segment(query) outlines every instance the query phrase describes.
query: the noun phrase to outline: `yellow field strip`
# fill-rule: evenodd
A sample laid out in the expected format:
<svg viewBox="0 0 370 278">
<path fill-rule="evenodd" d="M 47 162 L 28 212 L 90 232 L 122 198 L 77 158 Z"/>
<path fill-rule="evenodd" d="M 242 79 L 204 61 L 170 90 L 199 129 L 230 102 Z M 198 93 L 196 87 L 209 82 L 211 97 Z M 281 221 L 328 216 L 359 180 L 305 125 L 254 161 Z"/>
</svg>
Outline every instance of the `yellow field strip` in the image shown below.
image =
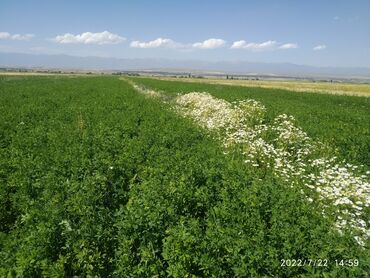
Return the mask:
<svg viewBox="0 0 370 278">
<path fill-rule="evenodd" d="M 295 81 L 281 81 L 259 80 L 239 80 L 213 79 L 181 78 L 155 77 L 160 80 L 177 81 L 199 83 L 212 84 L 227 85 L 240 86 L 251 87 L 272 88 L 288 90 L 292 91 L 305 92 L 322 93 L 342 95 L 359 96 L 370 97 L 370 84 L 361 84 L 341 83 L 319 82 Z"/>
</svg>

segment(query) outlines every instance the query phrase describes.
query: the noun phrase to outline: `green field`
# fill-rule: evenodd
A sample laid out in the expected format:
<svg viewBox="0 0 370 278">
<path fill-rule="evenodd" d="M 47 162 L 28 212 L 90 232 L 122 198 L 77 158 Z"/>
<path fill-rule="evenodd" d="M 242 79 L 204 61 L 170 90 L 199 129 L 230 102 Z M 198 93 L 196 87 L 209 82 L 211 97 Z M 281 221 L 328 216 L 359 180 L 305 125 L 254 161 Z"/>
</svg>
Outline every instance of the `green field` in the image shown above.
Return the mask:
<svg viewBox="0 0 370 278">
<path fill-rule="evenodd" d="M 369 126 L 370 120 L 370 99 L 363 97 L 333 95 L 331 94 L 316 94 L 296 92 L 287 90 L 253 87 L 244 87 L 174 81 L 165 81 L 156 79 L 142 78 L 136 78 L 135 81 L 148 87 L 162 91 L 170 95 L 172 94 L 194 92 L 207 92 L 217 97 L 228 101 L 232 101 L 251 98 L 261 102 L 267 107 L 267 121 L 270 121 L 279 114 L 286 114 L 293 115 L 297 120 L 299 125 L 313 138 L 326 143 L 332 148 L 335 155 L 352 163 L 363 165 L 368 169 L 370 165 L 370 130 Z"/>
<path fill-rule="evenodd" d="M 134 78 L 123 80 L 116 77 L 0 76 L 0 277 L 315 277 L 368 277 L 370 270 L 370 237 L 366 237 L 370 224 L 369 198 L 351 191 L 358 185 L 368 189 L 368 179 L 364 176 L 369 164 L 369 137 L 370 107 L 369 98 L 302 93 L 273 89 L 187 83 Z M 256 167 L 246 162 L 247 144 L 238 144 L 225 148 L 222 142 L 226 133 L 223 128 L 208 130 L 201 125 L 203 119 L 191 117 L 201 108 L 198 104 L 180 106 L 187 101 L 177 93 L 205 92 L 211 95 L 199 94 L 194 96 L 222 105 L 232 112 L 239 111 L 243 117 L 240 121 L 253 131 L 262 124 L 267 126 L 263 139 L 277 149 L 293 155 L 292 165 L 297 162 L 294 151 L 321 142 L 320 147 L 311 150 L 306 159 L 337 156 L 339 163 L 344 159 L 355 165 L 365 165 L 354 172 L 341 171 L 342 176 L 334 181 L 348 183 L 343 201 L 336 205 L 308 189 L 301 176 L 285 179 L 261 159 Z M 311 139 L 295 140 L 294 145 L 278 141 L 276 137 L 284 133 L 273 125 L 280 114 L 293 115 L 296 119 L 295 131 L 304 130 Z M 361 209 L 359 219 L 362 229 L 352 228 L 351 214 L 340 214 L 345 210 L 353 209 L 349 201 Z M 319 166 L 306 165 L 305 171 L 320 178 Z M 228 101 L 243 100 L 247 98 L 258 100 L 259 104 L 251 103 L 231 105 Z M 266 106 L 266 114 L 245 116 L 251 111 L 258 111 Z M 207 120 L 221 111 L 216 110 L 200 115 Z M 339 230 L 335 228 L 339 220 L 349 222 Z M 149 88 L 156 91 L 150 95 Z M 326 187 L 332 185 L 328 179 Z"/>
</svg>

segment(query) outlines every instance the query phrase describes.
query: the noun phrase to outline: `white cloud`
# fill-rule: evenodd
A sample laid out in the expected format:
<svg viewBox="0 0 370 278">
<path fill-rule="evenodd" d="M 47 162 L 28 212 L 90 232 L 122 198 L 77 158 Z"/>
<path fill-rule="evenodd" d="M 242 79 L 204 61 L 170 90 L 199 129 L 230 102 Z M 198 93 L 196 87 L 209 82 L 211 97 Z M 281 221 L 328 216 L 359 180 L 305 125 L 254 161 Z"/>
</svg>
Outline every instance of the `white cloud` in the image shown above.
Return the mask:
<svg viewBox="0 0 370 278">
<path fill-rule="evenodd" d="M 135 48 L 178 48 L 182 47 L 182 44 L 176 42 L 170 39 L 166 38 L 157 38 L 157 39 L 150 41 L 146 42 L 134 41 L 131 42 L 130 47 Z"/>
<path fill-rule="evenodd" d="M 285 44 L 281 45 L 280 44 L 279 49 L 294 49 L 298 48 L 298 45 L 295 43 L 287 43 Z"/>
<path fill-rule="evenodd" d="M 326 49 L 326 45 L 318 45 L 314 47 L 313 50 L 316 51 L 322 50 Z"/>
<path fill-rule="evenodd" d="M 236 41 L 232 44 L 231 49 L 240 49 L 245 47 L 246 43 L 246 41 L 242 40 L 238 41 Z"/>
<path fill-rule="evenodd" d="M 0 39 L 9 39 L 11 35 L 7 32 L 0 32 Z"/>
<path fill-rule="evenodd" d="M 19 34 L 11 34 L 7 32 L 0 32 L 0 41 L 1 39 L 6 40 L 16 40 L 27 41 L 33 38 L 35 36 L 32 34 L 27 34 L 23 35 Z"/>
<path fill-rule="evenodd" d="M 157 38 L 157 39 L 150 41 L 145 42 L 137 41 L 132 41 L 130 45 L 130 47 L 135 48 L 163 48 L 184 49 L 182 50 L 191 49 L 212 49 L 221 47 L 225 45 L 226 43 L 224 40 L 220 39 L 209 39 L 202 42 L 198 42 L 191 44 L 186 44 L 180 43 L 168 38 Z"/>
<path fill-rule="evenodd" d="M 270 40 L 261 43 L 257 43 L 253 42 L 248 43 L 244 40 L 238 40 L 240 41 L 235 41 L 230 48 L 233 49 L 244 49 L 254 51 L 269 51 L 279 49 L 293 49 L 298 48 L 298 44 L 294 43 L 287 43 L 283 44 L 276 42 L 278 41 Z"/>
<path fill-rule="evenodd" d="M 213 49 L 223 47 L 226 43 L 226 41 L 219 39 L 212 38 L 207 40 L 206 40 L 202 42 L 197 42 L 192 44 L 193 49 L 194 48 L 201 49 Z"/>
<path fill-rule="evenodd" d="M 259 51 L 272 50 L 279 44 L 275 41 L 271 40 L 265 42 L 259 43 L 253 43 L 255 42 L 248 43 L 244 40 L 239 40 L 241 41 L 236 41 L 232 44 L 231 48 L 234 49 L 246 49 L 255 51 Z"/>
<path fill-rule="evenodd" d="M 100 45 L 107 44 L 117 44 L 122 42 L 126 40 L 125 38 L 120 36 L 116 34 L 111 33 L 107 31 L 102 31 L 104 32 L 97 33 L 87 32 L 80 34 L 75 35 L 73 34 L 67 33 L 63 35 L 59 35 L 52 39 L 56 42 L 64 44 L 76 43 L 87 44 L 96 44 Z"/>
</svg>

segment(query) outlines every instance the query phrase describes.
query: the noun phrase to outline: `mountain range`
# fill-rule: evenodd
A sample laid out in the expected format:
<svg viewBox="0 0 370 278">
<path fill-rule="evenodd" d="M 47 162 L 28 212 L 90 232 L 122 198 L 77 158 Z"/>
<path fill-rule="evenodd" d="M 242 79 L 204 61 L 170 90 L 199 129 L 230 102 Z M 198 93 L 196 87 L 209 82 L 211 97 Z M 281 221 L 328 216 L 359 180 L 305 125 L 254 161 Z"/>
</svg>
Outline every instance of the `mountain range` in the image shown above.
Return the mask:
<svg viewBox="0 0 370 278">
<path fill-rule="evenodd" d="M 370 80 L 370 68 L 362 67 L 320 67 L 287 63 L 271 63 L 240 61 L 212 61 L 190 60 L 152 59 L 143 59 L 131 58 L 133 59 L 97 57 L 94 56 L 84 57 L 65 55 L 30 54 L 18 53 L 6 53 L 2 52 L 0 55 L 0 67 L 15 68 L 33 68 L 56 69 L 81 70 L 90 70 L 105 71 L 109 70 L 118 71 L 156 71 L 179 72 L 207 72 L 231 74 L 261 75 L 303 77 L 323 77 L 356 78 Z"/>
</svg>

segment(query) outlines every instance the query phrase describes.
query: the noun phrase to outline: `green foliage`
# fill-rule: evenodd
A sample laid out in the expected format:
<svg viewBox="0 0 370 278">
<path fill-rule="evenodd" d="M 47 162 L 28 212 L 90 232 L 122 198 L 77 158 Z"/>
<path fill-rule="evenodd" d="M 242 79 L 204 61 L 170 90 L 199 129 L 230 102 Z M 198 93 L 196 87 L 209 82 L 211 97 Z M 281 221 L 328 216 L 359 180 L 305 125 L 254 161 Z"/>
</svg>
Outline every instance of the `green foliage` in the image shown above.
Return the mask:
<svg viewBox="0 0 370 278">
<path fill-rule="evenodd" d="M 165 105 L 137 94 L 128 83 L 111 77 L 5 77 L 0 82 L 0 218 L 0 277 L 260 277 L 276 276 L 285 277 L 314 277 L 329 276 L 358 277 L 369 272 L 369 251 L 359 247 L 348 234 L 340 235 L 333 229 L 334 219 L 323 217 L 315 205 L 304 200 L 299 192 L 267 174 L 263 176 L 246 167 L 238 153 L 224 155 L 222 148 L 189 121 L 166 109 Z M 281 259 L 327 259 L 331 262 L 326 268 L 310 267 L 281 267 Z M 334 259 L 359 259 L 360 267 L 335 267 Z"/>
<path fill-rule="evenodd" d="M 174 93 L 203 92 L 208 92 L 218 98 L 222 98 L 230 102 L 250 98 L 259 101 L 267 107 L 267 116 L 270 121 L 280 114 L 286 114 L 294 116 L 298 121 L 299 126 L 312 138 L 319 140 L 331 147 L 338 157 L 354 164 L 363 165 L 368 169 L 370 158 L 370 143 L 369 139 L 370 135 L 370 130 L 368 127 L 370 120 L 370 98 L 363 97 L 345 96 L 311 93 L 295 92 L 279 89 L 270 89 L 207 84 L 173 81 L 167 81 L 155 79 L 143 78 L 134 78 L 135 82 L 156 90 L 160 90 L 172 96 Z"/>
</svg>

